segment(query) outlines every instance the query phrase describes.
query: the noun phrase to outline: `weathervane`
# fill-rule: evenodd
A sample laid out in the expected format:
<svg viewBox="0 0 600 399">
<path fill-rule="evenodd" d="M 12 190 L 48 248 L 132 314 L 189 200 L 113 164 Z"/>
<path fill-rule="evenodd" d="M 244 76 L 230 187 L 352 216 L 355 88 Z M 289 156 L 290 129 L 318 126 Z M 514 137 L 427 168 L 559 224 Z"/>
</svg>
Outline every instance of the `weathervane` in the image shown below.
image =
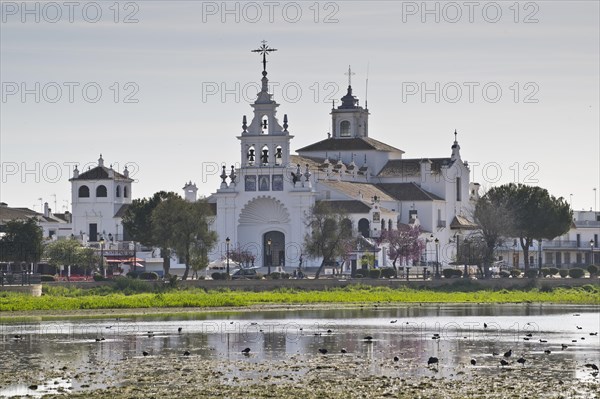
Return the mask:
<svg viewBox="0 0 600 399">
<path fill-rule="evenodd" d="M 349 64 L 348 70 L 349 71 L 344 74 L 347 75 L 348 75 L 348 86 L 351 86 L 351 76 L 356 74 L 352 72 L 351 69 L 350 65 Z"/>
<path fill-rule="evenodd" d="M 267 45 L 265 40 L 262 40 L 262 46 L 255 50 L 251 50 L 251 52 L 254 52 L 262 54 L 263 58 L 263 76 L 266 76 L 267 72 L 266 71 L 266 63 L 267 63 L 266 59 L 266 55 L 270 52 L 277 51 L 277 49 L 271 48 Z"/>
</svg>

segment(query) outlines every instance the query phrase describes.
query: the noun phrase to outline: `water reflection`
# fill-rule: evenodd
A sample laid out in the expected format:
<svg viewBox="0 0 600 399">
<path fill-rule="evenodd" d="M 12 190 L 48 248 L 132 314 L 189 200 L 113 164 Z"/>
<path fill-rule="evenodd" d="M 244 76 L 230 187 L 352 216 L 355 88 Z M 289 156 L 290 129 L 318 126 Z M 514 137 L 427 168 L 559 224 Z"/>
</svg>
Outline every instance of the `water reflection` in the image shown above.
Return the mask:
<svg viewBox="0 0 600 399">
<path fill-rule="evenodd" d="M 49 369 L 72 371 L 73 378 L 56 384 L 56 380 L 37 389 L 34 393 L 46 392 L 50 389 L 77 390 L 84 388 L 100 388 L 119 373 L 119 364 L 126 358 L 149 356 L 182 356 L 184 351 L 203 358 L 237 360 L 242 359 L 254 363 L 297 356 L 321 356 L 318 350 L 323 347 L 334 360 L 338 356 L 353 356 L 373 359 L 369 373 L 379 374 L 381 362 L 393 362 L 394 355 L 406 366 L 398 372 L 414 376 L 431 375 L 425 364 L 431 355 L 440 358 L 437 376 L 452 378 L 469 378 L 470 359 L 476 359 L 478 370 L 491 375 L 502 372 L 500 361 L 504 352 L 511 348 L 513 352 L 509 367 L 535 367 L 545 374 L 583 379 L 595 378 L 582 365 L 586 363 L 600 363 L 600 336 L 594 335 L 600 328 L 600 314 L 595 306 L 533 305 L 406 305 L 394 307 L 368 306 L 357 308 L 314 310 L 293 309 L 277 311 L 202 313 L 163 316 L 157 315 L 115 319 L 44 321 L 33 323 L 0 323 L 0 376 L 5 385 L 0 391 L 0 397 L 33 394 L 27 387 L 36 381 L 19 380 L 20 371 L 38 370 L 40 374 Z M 91 371 L 103 377 L 84 381 L 77 378 L 77 371 Z M 520 355 L 527 359 L 525 366 L 514 363 Z M 241 350 L 247 347 L 252 348 L 249 356 L 242 355 Z M 14 382 L 7 389 L 6 381 Z M 368 334 L 373 340 L 364 340 Z"/>
</svg>

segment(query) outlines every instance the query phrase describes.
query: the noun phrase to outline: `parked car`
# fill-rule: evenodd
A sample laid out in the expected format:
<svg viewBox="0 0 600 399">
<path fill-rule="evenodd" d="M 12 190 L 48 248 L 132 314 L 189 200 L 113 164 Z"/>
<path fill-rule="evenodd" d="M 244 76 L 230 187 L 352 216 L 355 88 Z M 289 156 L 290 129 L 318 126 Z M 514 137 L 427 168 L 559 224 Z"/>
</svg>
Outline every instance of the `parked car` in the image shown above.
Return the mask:
<svg viewBox="0 0 600 399">
<path fill-rule="evenodd" d="M 233 271 L 230 278 L 235 279 L 249 279 L 256 278 L 257 274 L 257 273 L 256 269 L 240 269 Z"/>
</svg>

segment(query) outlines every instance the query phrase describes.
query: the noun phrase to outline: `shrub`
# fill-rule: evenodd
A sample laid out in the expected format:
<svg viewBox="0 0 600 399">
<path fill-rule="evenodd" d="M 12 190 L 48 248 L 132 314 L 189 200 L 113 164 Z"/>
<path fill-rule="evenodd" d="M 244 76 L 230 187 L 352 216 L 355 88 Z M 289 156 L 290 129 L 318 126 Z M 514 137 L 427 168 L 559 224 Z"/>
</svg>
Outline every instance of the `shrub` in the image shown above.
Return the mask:
<svg viewBox="0 0 600 399">
<path fill-rule="evenodd" d="M 276 280 L 281 279 L 282 276 L 280 272 L 272 272 L 269 276 L 270 279 Z"/>
<path fill-rule="evenodd" d="M 116 277 L 115 280 L 114 290 L 127 294 L 147 292 L 152 292 L 153 288 L 151 284 L 146 281 L 142 281 L 138 279 L 122 277 Z"/>
<path fill-rule="evenodd" d="M 370 269 L 368 273 L 369 277 L 370 278 L 375 279 L 379 279 L 381 276 L 381 270 L 379 269 Z"/>
<path fill-rule="evenodd" d="M 453 272 L 455 277 L 461 278 L 463 274 L 463 270 L 453 269 L 455 271 Z"/>
<path fill-rule="evenodd" d="M 528 278 L 536 278 L 538 275 L 538 269 L 532 268 L 529 269 L 525 271 L 525 276 Z"/>
<path fill-rule="evenodd" d="M 354 278 L 363 278 L 363 275 L 360 273 L 355 273 Z"/>
<path fill-rule="evenodd" d="M 96 281 L 106 281 L 107 279 L 105 277 L 98 273 L 95 273 L 93 276 L 93 280 Z"/>
<path fill-rule="evenodd" d="M 381 271 L 381 277 L 384 278 L 392 278 L 396 276 L 396 272 L 394 268 L 393 268 L 387 267 L 389 268 L 382 268 Z"/>
<path fill-rule="evenodd" d="M 56 281 L 56 278 L 52 275 L 41 275 L 40 278 L 42 282 L 51 282 Z"/>
<path fill-rule="evenodd" d="M 215 280 L 219 280 L 223 279 L 222 277 L 222 273 L 218 272 L 213 272 L 211 275 L 212 279 Z"/>
<path fill-rule="evenodd" d="M 542 268 L 541 271 L 541 275 L 545 277 L 545 276 L 549 276 L 550 275 L 549 268 Z"/>
<path fill-rule="evenodd" d="M 569 276 L 572 278 L 581 278 L 585 275 L 585 271 L 583 269 L 579 268 L 571 268 L 573 269 L 569 269 Z"/>
<path fill-rule="evenodd" d="M 129 271 L 126 275 L 126 277 L 133 278 L 142 278 L 139 276 L 146 272 L 140 270 L 136 270 L 134 271 Z"/>
<path fill-rule="evenodd" d="M 514 278 L 515 278 L 521 275 L 521 271 L 518 269 L 513 269 L 510 271 L 510 275 Z"/>
<path fill-rule="evenodd" d="M 554 267 L 550 267 L 549 269 L 548 267 L 548 274 L 549 276 L 553 276 L 559 273 L 559 269 Z"/>
<path fill-rule="evenodd" d="M 169 275 L 168 278 L 168 284 L 170 288 L 176 288 L 178 283 L 177 284 L 178 276 L 176 275 Z"/>
<path fill-rule="evenodd" d="M 503 278 L 508 278 L 510 275 L 510 273 L 506 271 L 500 271 L 499 274 L 500 277 Z"/>
<path fill-rule="evenodd" d="M 559 273 L 562 278 L 566 278 L 569 274 L 569 269 L 562 269 L 558 271 L 560 272 Z"/>
<path fill-rule="evenodd" d="M 291 275 L 288 273 L 282 273 L 281 276 L 282 279 L 290 279 Z"/>
<path fill-rule="evenodd" d="M 448 268 L 444 269 L 443 269 L 442 273 L 444 277 L 448 279 L 453 277 L 454 275 L 454 269 Z"/>
<path fill-rule="evenodd" d="M 145 280 L 158 280 L 159 277 L 157 273 L 153 272 L 142 272 L 141 274 L 140 272 L 139 278 Z"/>
<path fill-rule="evenodd" d="M 597 275 L 599 271 L 599 267 L 595 265 L 590 265 L 587 267 L 587 271 L 590 273 L 591 277 L 593 275 Z"/>
</svg>

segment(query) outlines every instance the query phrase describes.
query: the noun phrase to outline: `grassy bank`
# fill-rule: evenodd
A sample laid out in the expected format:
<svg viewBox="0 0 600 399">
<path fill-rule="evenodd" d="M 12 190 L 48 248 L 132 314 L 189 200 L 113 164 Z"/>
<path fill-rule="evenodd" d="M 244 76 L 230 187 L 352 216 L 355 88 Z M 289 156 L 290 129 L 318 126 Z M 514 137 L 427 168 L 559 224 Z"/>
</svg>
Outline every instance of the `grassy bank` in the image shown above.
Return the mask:
<svg viewBox="0 0 600 399">
<path fill-rule="evenodd" d="M 453 289 L 433 290 L 423 290 L 404 288 L 394 289 L 382 287 L 357 286 L 321 291 L 309 291 L 285 289 L 262 292 L 230 291 L 229 290 L 207 291 L 199 289 L 161 289 L 157 292 L 143 292 L 153 290 L 151 286 L 136 285 L 129 287 L 92 289 L 88 290 L 59 287 L 45 288 L 43 297 L 33 297 L 21 294 L 0 293 L 0 312 L 44 310 L 117 309 L 153 308 L 232 307 L 241 307 L 260 304 L 366 303 L 370 302 L 395 303 L 527 303 L 600 304 L 600 288 L 596 285 L 568 288 L 557 288 L 550 290 L 541 290 L 534 288 L 527 290 L 471 290 L 467 287 Z"/>
</svg>

